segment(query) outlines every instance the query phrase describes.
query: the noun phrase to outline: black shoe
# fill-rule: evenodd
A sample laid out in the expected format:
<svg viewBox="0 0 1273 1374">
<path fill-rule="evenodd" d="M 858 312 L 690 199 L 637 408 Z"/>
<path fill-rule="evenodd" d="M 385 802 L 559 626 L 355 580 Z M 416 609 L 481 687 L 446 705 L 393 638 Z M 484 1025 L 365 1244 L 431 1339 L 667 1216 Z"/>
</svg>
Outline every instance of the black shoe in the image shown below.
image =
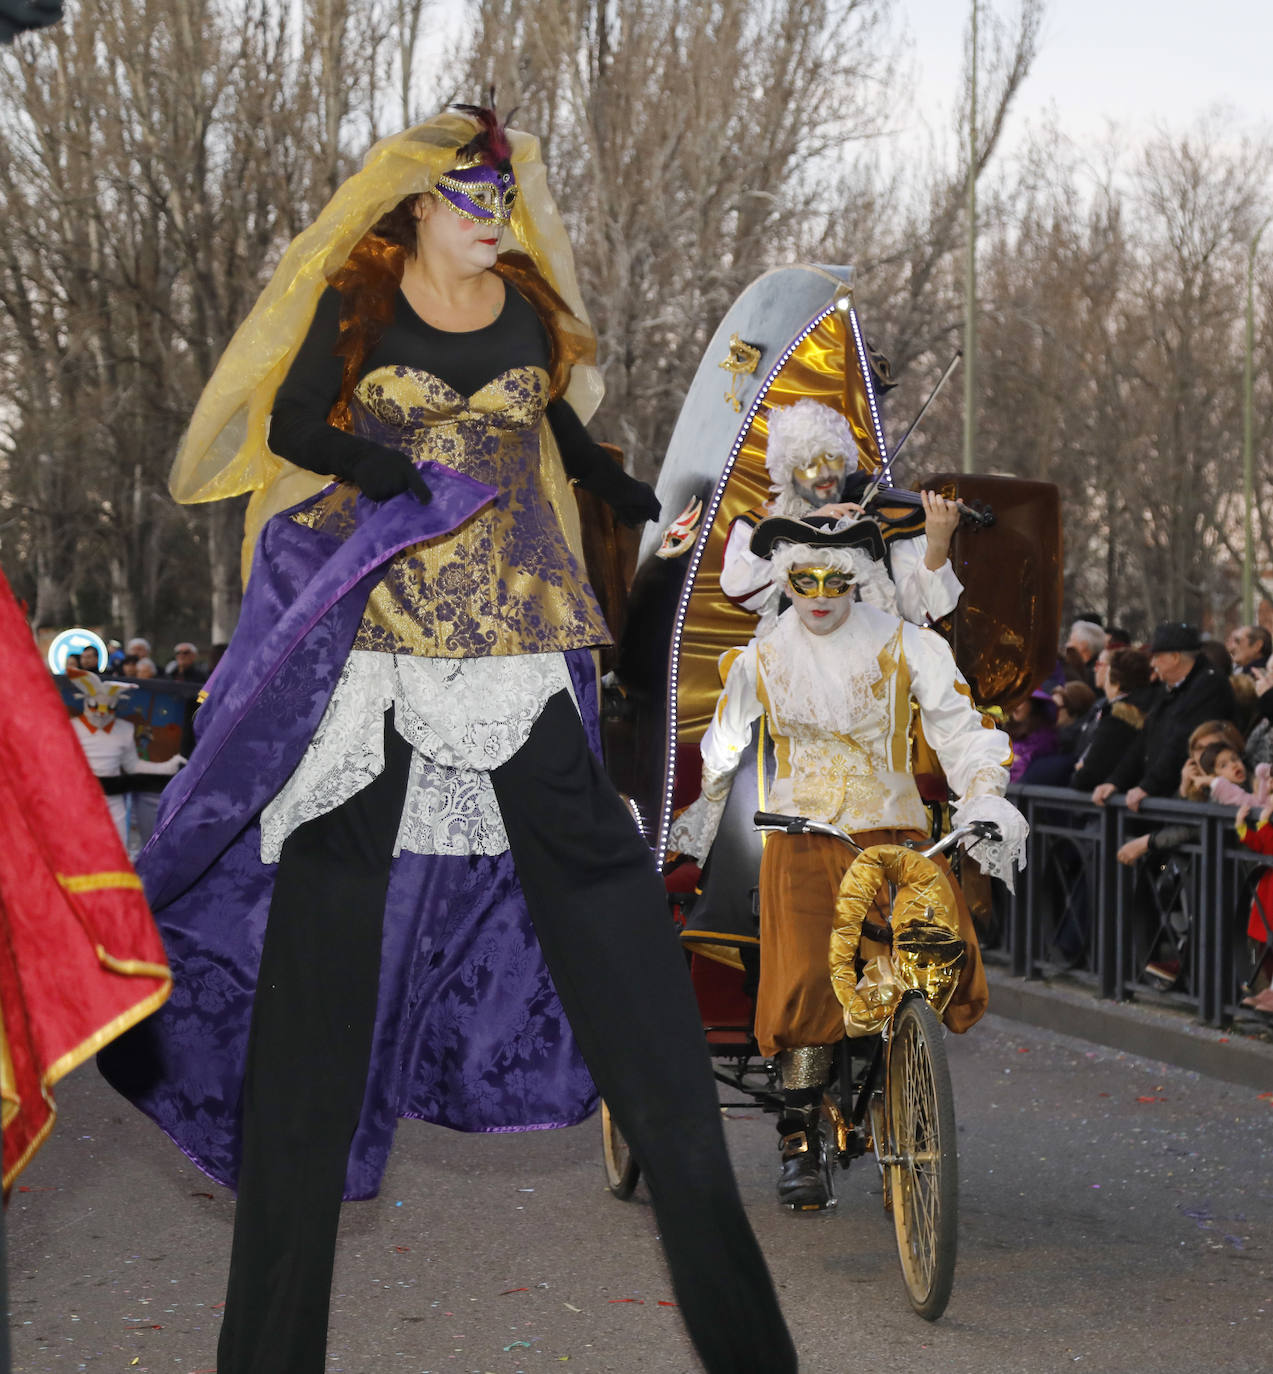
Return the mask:
<svg viewBox="0 0 1273 1374">
<path fill-rule="evenodd" d="M 820 1131 L 815 1126 L 808 1130 L 796 1130 L 781 1139 L 782 1163 L 777 1190 L 779 1201 L 795 1210 L 808 1211 L 824 1209 L 832 1204 L 824 1163 Z"/>
</svg>

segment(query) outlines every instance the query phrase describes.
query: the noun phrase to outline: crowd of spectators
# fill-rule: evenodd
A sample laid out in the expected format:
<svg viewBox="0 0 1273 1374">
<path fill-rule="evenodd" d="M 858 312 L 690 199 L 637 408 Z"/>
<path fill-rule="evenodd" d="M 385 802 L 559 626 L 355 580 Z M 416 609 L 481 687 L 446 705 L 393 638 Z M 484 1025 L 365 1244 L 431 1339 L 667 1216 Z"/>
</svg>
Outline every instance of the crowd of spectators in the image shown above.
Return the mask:
<svg viewBox="0 0 1273 1374">
<path fill-rule="evenodd" d="M 186 640 L 175 645 L 172 657 L 161 671 L 153 655 L 151 643 L 143 637 L 134 637 L 122 644 L 116 639 L 108 643 L 108 662 L 100 663 L 97 648 L 90 645 L 68 659 L 68 666 L 96 673 L 105 678 L 139 680 L 157 679 L 199 684 L 206 682 L 210 672 L 209 665 L 200 660 L 197 645 Z"/>
<path fill-rule="evenodd" d="M 1223 641 L 1203 638 L 1195 627 L 1177 621 L 1159 624 L 1148 644 L 1133 647 L 1122 630 L 1105 631 L 1093 616 L 1073 623 L 1053 678 L 1013 711 L 1005 726 L 1014 741 L 1013 781 L 1073 788 L 1102 806 L 1121 793 L 1130 812 L 1137 813 L 1148 798 L 1177 798 L 1232 807 L 1238 839 L 1255 852 L 1273 855 L 1273 809 L 1270 780 L 1273 757 L 1273 670 L 1269 662 L 1273 639 L 1264 625 L 1239 626 Z M 1273 871 L 1271 867 L 1260 882 L 1247 927 L 1253 961 L 1245 1005 L 1273 1014 Z M 1121 863 L 1134 865 L 1147 856 L 1164 853 L 1196 836 L 1196 826 L 1158 827 L 1127 842 L 1117 852 Z M 1180 973 L 1180 960 L 1151 950 L 1145 973 L 1159 986 L 1170 987 Z"/>
</svg>

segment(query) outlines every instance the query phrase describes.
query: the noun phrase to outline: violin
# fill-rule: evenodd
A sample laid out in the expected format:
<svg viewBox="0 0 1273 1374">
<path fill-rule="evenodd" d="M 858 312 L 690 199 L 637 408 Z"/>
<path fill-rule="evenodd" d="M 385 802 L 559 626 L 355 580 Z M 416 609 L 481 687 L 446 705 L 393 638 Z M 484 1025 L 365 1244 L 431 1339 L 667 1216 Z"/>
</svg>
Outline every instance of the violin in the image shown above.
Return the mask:
<svg viewBox="0 0 1273 1374">
<path fill-rule="evenodd" d="M 921 493 L 880 484 L 869 474 L 860 471 L 851 475 L 841 499 L 858 503 L 873 517 L 879 520 L 887 538 L 913 537 L 924 532 L 924 514 Z M 993 509 L 981 500 L 969 502 L 956 499 L 961 524 L 974 528 L 990 528 L 997 522 Z"/>
</svg>

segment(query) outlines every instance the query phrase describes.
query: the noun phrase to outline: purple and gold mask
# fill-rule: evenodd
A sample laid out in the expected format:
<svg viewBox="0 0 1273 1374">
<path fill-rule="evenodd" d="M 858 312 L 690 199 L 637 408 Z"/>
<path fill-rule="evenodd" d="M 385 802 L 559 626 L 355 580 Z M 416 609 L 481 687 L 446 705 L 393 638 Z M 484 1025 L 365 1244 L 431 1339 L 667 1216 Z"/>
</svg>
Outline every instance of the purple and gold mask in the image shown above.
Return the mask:
<svg viewBox="0 0 1273 1374">
<path fill-rule="evenodd" d="M 516 181 L 510 164 L 506 161 L 494 167 L 481 162 L 454 169 L 439 177 L 432 191 L 454 211 L 470 221 L 481 223 L 495 222 L 505 226 L 509 223 L 518 192 Z"/>
</svg>

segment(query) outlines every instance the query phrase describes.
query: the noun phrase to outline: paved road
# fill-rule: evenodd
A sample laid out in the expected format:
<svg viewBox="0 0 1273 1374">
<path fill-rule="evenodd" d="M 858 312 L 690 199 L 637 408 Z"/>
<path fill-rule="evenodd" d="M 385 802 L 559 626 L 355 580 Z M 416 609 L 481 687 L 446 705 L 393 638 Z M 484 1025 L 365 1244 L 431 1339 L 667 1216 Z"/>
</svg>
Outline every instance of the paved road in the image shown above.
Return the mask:
<svg viewBox="0 0 1273 1374">
<path fill-rule="evenodd" d="M 910 1314 L 872 1169 L 859 1164 L 842 1179 L 839 1211 L 806 1218 L 784 1213 L 771 1198 L 777 1151 L 771 1118 L 734 1110 L 727 1128 L 750 1212 L 775 1270 L 808 1374 L 1054 1371 L 1267 1371 L 1273 1360 L 1273 1097 L 990 1017 L 968 1037 L 950 1039 L 960 1123 L 962 1182 L 961 1258 L 948 1315 L 932 1326 Z M 622 1205 L 601 1188 L 596 1123 L 569 1131 L 473 1139 L 405 1122 L 381 1199 L 347 1208 L 336 1280 L 329 1370 L 343 1374 L 645 1374 L 692 1374 L 697 1368 L 681 1333 L 644 1194 Z M 65 1371 L 211 1374 L 233 1205 L 132 1109 L 114 1097 L 91 1068 L 78 1071 L 58 1092 L 62 1113 L 53 1137 L 20 1180 L 8 1211 L 14 1374 L 61 1374 Z"/>
</svg>

